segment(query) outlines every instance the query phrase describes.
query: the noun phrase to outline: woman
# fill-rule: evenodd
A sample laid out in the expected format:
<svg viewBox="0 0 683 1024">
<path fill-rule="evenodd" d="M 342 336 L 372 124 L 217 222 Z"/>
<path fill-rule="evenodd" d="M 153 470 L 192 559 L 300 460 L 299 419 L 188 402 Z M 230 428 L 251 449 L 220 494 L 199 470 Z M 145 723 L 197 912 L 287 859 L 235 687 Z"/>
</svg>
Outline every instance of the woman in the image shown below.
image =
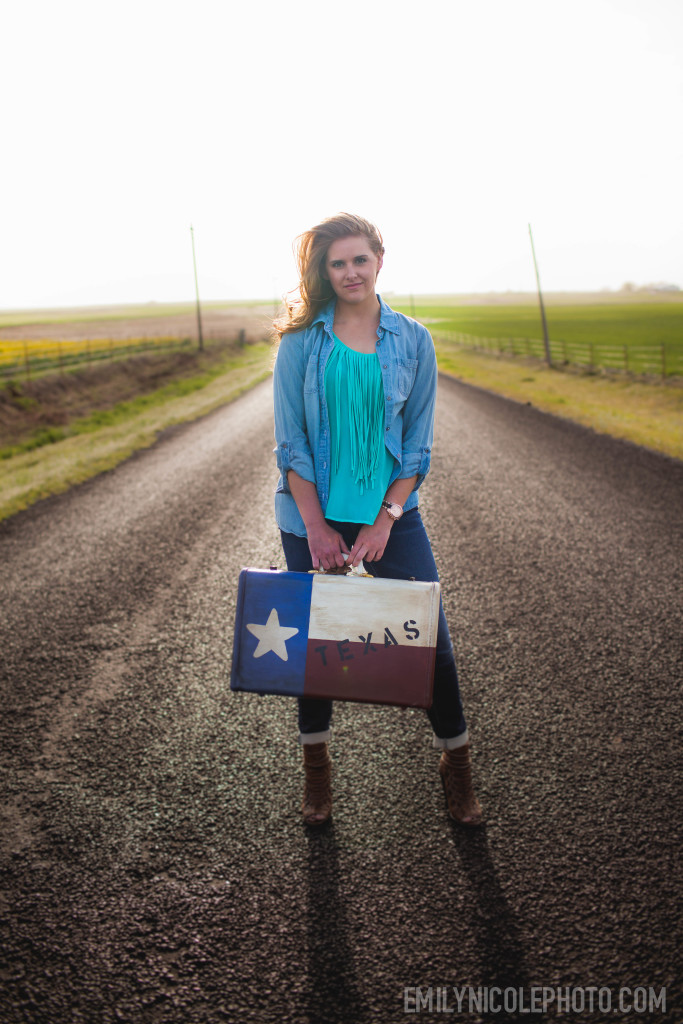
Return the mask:
<svg viewBox="0 0 683 1024">
<path fill-rule="evenodd" d="M 299 297 L 274 326 L 280 340 L 274 370 L 274 402 L 277 463 L 281 474 L 276 494 L 276 515 L 289 571 L 309 572 L 312 568 L 334 569 L 363 561 L 368 571 L 379 577 L 438 581 L 432 550 L 418 511 L 418 489 L 429 469 L 438 370 L 432 340 L 424 327 L 387 307 L 374 288 L 385 250 L 378 229 L 362 218 L 343 213 L 322 222 L 298 238 Z M 440 770 L 451 818 L 463 824 L 478 825 L 483 817 L 472 787 L 468 733 L 461 704 L 452 645 L 442 605 L 440 610 L 432 707 L 428 710 L 436 747 L 441 748 Z M 305 781 L 303 815 L 307 824 L 320 825 L 330 816 L 332 803 L 328 747 L 333 702 L 305 697 L 299 701 L 299 726 L 304 755 Z"/>
</svg>

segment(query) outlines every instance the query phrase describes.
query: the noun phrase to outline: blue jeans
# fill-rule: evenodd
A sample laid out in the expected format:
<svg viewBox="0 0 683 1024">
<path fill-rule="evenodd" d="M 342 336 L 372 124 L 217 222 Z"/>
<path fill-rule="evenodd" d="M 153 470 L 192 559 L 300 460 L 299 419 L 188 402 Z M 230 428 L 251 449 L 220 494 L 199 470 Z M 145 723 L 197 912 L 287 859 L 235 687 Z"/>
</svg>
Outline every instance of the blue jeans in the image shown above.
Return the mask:
<svg viewBox="0 0 683 1024">
<path fill-rule="evenodd" d="M 393 525 L 384 554 L 377 562 L 364 562 L 366 570 L 377 577 L 395 579 L 414 578 L 419 581 L 438 582 L 438 574 L 431 547 L 418 508 L 408 511 Z M 446 746 L 446 741 L 465 737 L 467 727 L 462 707 L 453 647 L 441 601 L 439 613 L 432 706 L 427 713 L 433 729 L 437 746 Z M 332 716 L 332 701 L 324 699 L 299 698 L 299 727 L 301 735 L 325 733 L 329 730 Z M 313 568 L 307 538 L 280 531 L 288 571 L 307 572 Z M 328 521 L 342 536 L 350 549 L 360 529 L 360 524 Z"/>
</svg>

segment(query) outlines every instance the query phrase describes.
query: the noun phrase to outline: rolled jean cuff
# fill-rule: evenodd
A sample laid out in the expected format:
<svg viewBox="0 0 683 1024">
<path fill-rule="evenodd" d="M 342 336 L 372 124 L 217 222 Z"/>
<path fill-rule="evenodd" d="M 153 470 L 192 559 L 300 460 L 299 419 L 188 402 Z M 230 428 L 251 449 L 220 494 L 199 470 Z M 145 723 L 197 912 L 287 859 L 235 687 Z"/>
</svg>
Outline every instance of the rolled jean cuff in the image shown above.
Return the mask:
<svg viewBox="0 0 683 1024">
<path fill-rule="evenodd" d="M 321 743 L 330 741 L 331 733 L 331 729 L 326 729 L 328 730 L 312 733 L 299 733 L 299 743 L 303 745 Z"/>
<path fill-rule="evenodd" d="M 433 740 L 433 746 L 438 749 L 447 750 L 456 749 L 467 744 L 469 741 L 469 736 L 466 728 L 464 732 L 454 737 L 446 738 L 437 737 L 434 733 Z"/>
</svg>

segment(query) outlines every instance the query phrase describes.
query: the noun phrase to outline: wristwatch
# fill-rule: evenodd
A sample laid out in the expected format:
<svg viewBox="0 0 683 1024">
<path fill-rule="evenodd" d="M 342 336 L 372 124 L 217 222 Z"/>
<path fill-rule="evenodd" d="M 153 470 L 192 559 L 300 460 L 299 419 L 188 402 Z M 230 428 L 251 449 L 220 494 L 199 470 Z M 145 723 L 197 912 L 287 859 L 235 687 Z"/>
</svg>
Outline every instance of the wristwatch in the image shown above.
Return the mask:
<svg viewBox="0 0 683 1024">
<path fill-rule="evenodd" d="M 383 500 L 381 503 L 381 507 L 385 509 L 390 517 L 394 520 L 400 519 L 403 514 L 403 507 L 397 503 L 393 503 Z"/>
</svg>

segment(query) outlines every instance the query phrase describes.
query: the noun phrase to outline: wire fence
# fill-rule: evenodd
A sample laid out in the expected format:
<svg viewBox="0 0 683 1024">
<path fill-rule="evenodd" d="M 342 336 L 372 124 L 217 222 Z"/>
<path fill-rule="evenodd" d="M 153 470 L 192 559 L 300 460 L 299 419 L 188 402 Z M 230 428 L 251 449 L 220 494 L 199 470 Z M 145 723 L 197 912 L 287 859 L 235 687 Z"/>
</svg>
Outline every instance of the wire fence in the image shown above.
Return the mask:
<svg viewBox="0 0 683 1024">
<path fill-rule="evenodd" d="M 0 379 L 10 380 L 22 377 L 26 379 L 48 372 L 65 372 L 74 367 L 93 364 L 105 360 L 122 359 L 147 352 L 191 348 L 197 345 L 195 339 L 166 336 L 119 339 L 86 339 L 70 341 L 50 339 L 0 340 Z"/>
<path fill-rule="evenodd" d="M 591 371 L 606 371 L 647 376 L 658 376 L 664 379 L 683 376 L 683 344 L 664 344 L 640 345 L 558 340 L 550 342 L 551 361 L 556 366 L 571 366 Z M 494 355 L 534 358 L 545 361 L 545 348 L 542 340 L 525 338 L 485 338 L 437 328 L 432 332 L 435 338 L 446 343 Z"/>
<path fill-rule="evenodd" d="M 92 364 L 105 360 L 121 359 L 151 351 L 190 349 L 196 345 L 196 339 L 163 336 L 120 339 L 85 339 L 70 341 L 50 339 L 0 340 L 0 379 L 30 378 L 46 372 L 65 372 L 74 367 Z M 606 371 L 664 378 L 683 377 L 683 345 L 667 344 L 641 345 L 558 340 L 550 342 L 551 361 L 556 366 L 572 366 L 591 371 Z M 439 328 L 433 330 L 434 338 L 445 343 L 493 355 L 532 358 L 545 361 L 544 342 L 539 339 L 506 337 L 487 338 Z M 207 340 L 216 340 L 210 334 Z"/>
</svg>

